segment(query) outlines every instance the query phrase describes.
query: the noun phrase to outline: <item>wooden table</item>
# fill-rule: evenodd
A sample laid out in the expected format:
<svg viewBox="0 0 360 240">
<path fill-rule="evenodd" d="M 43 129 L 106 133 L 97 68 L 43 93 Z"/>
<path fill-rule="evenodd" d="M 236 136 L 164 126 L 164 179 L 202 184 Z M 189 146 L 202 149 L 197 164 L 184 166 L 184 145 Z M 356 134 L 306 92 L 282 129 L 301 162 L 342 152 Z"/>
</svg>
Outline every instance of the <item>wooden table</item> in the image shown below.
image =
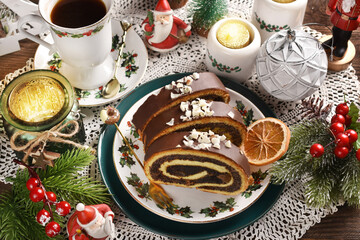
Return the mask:
<svg viewBox="0 0 360 240">
<path fill-rule="evenodd" d="M 309 229 L 303 237 L 302 240 L 326 239 L 353 239 L 360 240 L 360 209 L 356 209 L 345 206 L 344 207 L 340 207 L 338 212 L 332 215 L 326 217 L 318 224 Z M 38 46 L 37 44 L 29 40 L 22 40 L 20 43 L 21 47 L 20 51 L 0 57 L 0 79 L 2 79 L 8 74 L 24 66 L 29 58 L 33 57 Z M 321 23 L 331 27 L 331 24 L 329 18 L 325 13 L 326 5 L 328 1 L 326 0 L 309 0 L 305 17 L 304 23 Z M 360 60 L 359 56 L 360 50 L 360 31 L 356 29 L 353 33 L 351 40 L 354 44 L 358 53 L 354 59 L 352 64 L 356 71 L 359 78 L 360 76 Z M 329 34 L 329 32 L 325 26 L 310 26 L 323 34 Z M 0 183 L 0 192 L 4 189 L 4 185 Z"/>
</svg>

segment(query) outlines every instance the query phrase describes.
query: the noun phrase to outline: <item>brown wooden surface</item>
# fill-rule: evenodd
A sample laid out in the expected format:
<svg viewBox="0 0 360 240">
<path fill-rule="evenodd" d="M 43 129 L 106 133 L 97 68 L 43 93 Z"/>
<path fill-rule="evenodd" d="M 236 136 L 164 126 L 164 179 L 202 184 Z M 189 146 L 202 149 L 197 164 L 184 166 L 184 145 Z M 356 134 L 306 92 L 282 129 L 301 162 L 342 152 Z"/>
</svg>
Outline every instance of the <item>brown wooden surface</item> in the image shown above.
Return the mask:
<svg viewBox="0 0 360 240">
<path fill-rule="evenodd" d="M 360 210 L 344 206 L 346 207 L 340 207 L 338 212 L 332 215 L 330 215 L 322 219 L 321 222 L 310 228 L 303 237 L 302 240 L 337 239 L 360 240 Z M 33 57 L 37 48 L 37 45 L 29 40 L 22 40 L 21 43 L 21 51 L 20 51 L 0 57 L 0 79 L 3 79 L 7 74 L 25 66 L 26 62 L 29 58 Z M 321 23 L 330 27 L 332 26 L 329 20 L 329 16 L 325 15 L 325 11 L 327 0 L 309 0 L 305 17 L 304 23 Z M 359 56 L 360 52 L 360 31 L 358 30 L 353 32 L 351 40 L 354 44 L 357 52 L 352 64 L 356 71 L 359 78 L 360 74 L 360 60 Z M 314 29 L 322 33 L 327 34 L 331 33 L 324 26 L 310 26 Z M 6 187 L 0 183 L 0 191 Z"/>
</svg>

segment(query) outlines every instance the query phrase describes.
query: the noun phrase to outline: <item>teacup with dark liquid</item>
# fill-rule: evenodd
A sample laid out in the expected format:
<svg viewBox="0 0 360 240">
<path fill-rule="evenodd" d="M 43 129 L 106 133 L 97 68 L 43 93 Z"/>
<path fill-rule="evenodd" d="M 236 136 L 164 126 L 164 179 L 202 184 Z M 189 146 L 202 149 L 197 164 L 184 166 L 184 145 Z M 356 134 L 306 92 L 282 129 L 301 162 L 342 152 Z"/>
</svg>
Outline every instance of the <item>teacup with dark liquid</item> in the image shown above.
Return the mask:
<svg viewBox="0 0 360 240">
<path fill-rule="evenodd" d="M 40 17 L 35 15 L 28 15 L 21 18 L 19 22 L 19 29 L 23 33 L 30 39 L 48 48 L 52 52 L 57 52 L 63 61 L 60 71 L 71 83 L 74 87 L 82 89 L 95 89 L 105 84 L 111 79 L 114 68 L 114 61 L 110 55 L 112 43 L 111 11 L 113 4 L 113 0 L 39 0 L 38 7 L 39 7 Z M 23 24 L 34 22 L 39 22 L 50 27 L 50 33 L 55 43 L 51 44 L 29 33 L 22 29 Z"/>
</svg>

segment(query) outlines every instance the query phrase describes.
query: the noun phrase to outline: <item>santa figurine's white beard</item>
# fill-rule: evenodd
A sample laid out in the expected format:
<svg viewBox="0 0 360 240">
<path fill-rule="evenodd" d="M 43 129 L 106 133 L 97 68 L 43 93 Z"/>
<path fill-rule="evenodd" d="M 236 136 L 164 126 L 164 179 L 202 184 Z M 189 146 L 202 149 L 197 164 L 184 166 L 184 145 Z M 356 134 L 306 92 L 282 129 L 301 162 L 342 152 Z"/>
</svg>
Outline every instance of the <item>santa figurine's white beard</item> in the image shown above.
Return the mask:
<svg viewBox="0 0 360 240">
<path fill-rule="evenodd" d="M 343 0 L 342 5 L 342 10 L 346 13 L 350 12 L 351 8 L 356 4 L 356 0 Z"/>
<path fill-rule="evenodd" d="M 169 16 L 169 21 L 162 24 L 160 21 L 155 21 L 154 24 L 153 37 L 149 39 L 149 43 L 160 43 L 164 41 L 170 34 L 171 30 L 173 26 L 173 16 Z"/>
<path fill-rule="evenodd" d="M 98 228 L 94 229 L 89 228 L 91 227 L 86 227 L 85 229 L 87 233 L 91 236 L 95 238 L 103 238 L 109 235 L 105 232 L 105 218 L 102 217 L 101 224 Z"/>
</svg>

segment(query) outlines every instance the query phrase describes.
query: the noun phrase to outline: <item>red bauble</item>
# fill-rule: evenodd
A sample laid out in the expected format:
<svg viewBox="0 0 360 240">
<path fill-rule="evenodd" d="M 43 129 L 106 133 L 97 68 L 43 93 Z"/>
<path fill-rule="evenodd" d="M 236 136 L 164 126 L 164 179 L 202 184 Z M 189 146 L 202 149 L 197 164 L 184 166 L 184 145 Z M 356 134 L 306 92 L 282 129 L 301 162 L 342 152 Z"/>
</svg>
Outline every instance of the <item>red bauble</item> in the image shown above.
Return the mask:
<svg viewBox="0 0 360 240">
<path fill-rule="evenodd" d="M 49 223 L 48 223 L 45 228 L 45 233 L 46 231 L 47 236 L 52 237 L 53 237 L 59 234 L 60 230 L 61 229 L 59 224 L 57 222 L 53 221 Z"/>
<path fill-rule="evenodd" d="M 344 158 L 348 155 L 349 151 L 349 149 L 345 147 L 335 147 L 334 152 L 335 156 L 342 159 L 343 158 Z"/>
<path fill-rule="evenodd" d="M 345 147 L 349 146 L 349 138 L 347 134 L 343 133 L 338 133 L 336 136 L 336 146 L 339 147 Z"/>
<path fill-rule="evenodd" d="M 339 133 L 343 133 L 345 130 L 344 125 L 338 122 L 331 124 L 330 129 L 333 133 L 335 136 Z"/>
<path fill-rule="evenodd" d="M 345 131 L 345 133 L 349 138 L 349 140 L 350 144 L 355 142 L 356 140 L 357 142 L 358 136 L 358 135 L 356 131 L 352 129 L 349 129 Z"/>
<path fill-rule="evenodd" d="M 359 162 L 360 160 L 360 150 L 359 148 L 356 152 L 356 157 Z"/>
<path fill-rule="evenodd" d="M 37 222 L 43 226 L 45 226 L 49 221 L 51 219 L 50 214 L 47 210 L 43 209 L 39 211 L 36 217 Z"/>
<path fill-rule="evenodd" d="M 31 192 L 30 191 L 29 198 L 34 202 L 38 202 L 44 199 L 45 193 L 43 189 L 39 187 L 34 188 Z"/>
<path fill-rule="evenodd" d="M 338 105 L 337 105 L 336 109 L 336 113 L 339 114 L 344 115 L 344 116 L 348 114 L 349 112 L 349 107 L 345 101 L 344 103 L 342 103 Z"/>
<path fill-rule="evenodd" d="M 338 122 L 344 124 L 345 124 L 346 120 L 344 116 L 345 115 L 338 114 L 334 115 L 331 119 L 331 123 L 335 123 Z"/>
<path fill-rule="evenodd" d="M 27 189 L 30 191 L 34 189 L 36 186 L 37 188 L 39 184 L 39 180 L 36 178 L 29 178 L 26 184 Z"/>
<path fill-rule="evenodd" d="M 71 211 L 71 207 L 69 203 L 66 201 L 62 201 L 56 204 L 56 213 L 57 213 L 61 216 L 65 216 Z"/>
<path fill-rule="evenodd" d="M 49 201 L 54 202 L 56 202 L 57 196 L 56 198 L 56 194 L 50 191 L 48 191 L 47 190 L 46 195 Z M 44 200 L 45 202 L 45 199 Z"/>
<path fill-rule="evenodd" d="M 310 154 L 314 157 L 319 157 L 323 155 L 324 153 L 324 147 L 320 144 L 316 143 L 312 145 L 310 149 Z"/>
</svg>

